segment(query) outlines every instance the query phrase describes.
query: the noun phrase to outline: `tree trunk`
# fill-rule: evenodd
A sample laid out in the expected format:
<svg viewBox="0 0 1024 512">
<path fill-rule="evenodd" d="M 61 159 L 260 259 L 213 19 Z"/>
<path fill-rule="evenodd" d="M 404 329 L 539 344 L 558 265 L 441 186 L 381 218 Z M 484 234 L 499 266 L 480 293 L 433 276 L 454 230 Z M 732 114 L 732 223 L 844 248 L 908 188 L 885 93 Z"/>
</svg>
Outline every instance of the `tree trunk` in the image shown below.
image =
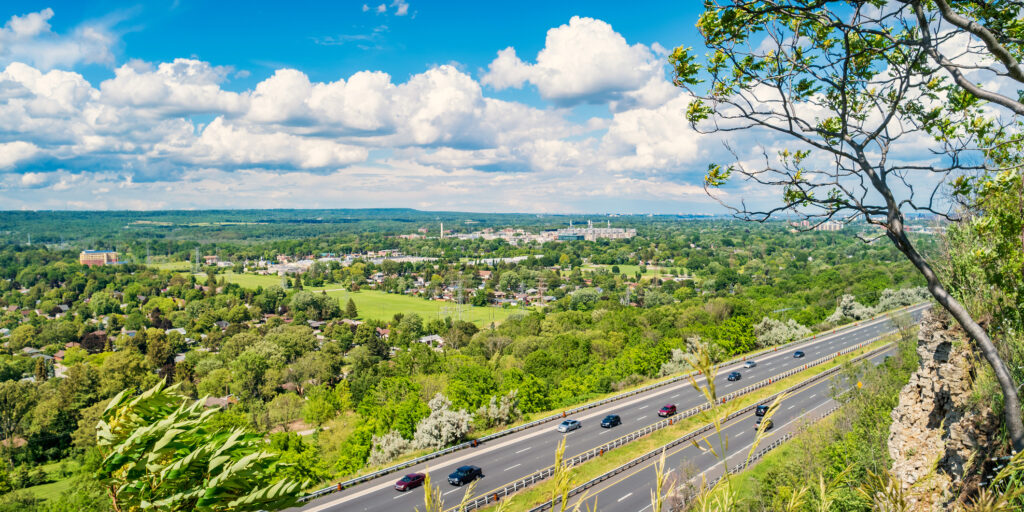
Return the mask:
<svg viewBox="0 0 1024 512">
<path fill-rule="evenodd" d="M 928 263 L 910 242 L 903 228 L 901 219 L 890 223 L 887 235 L 914 265 L 926 279 L 929 291 L 942 307 L 947 310 L 976 344 L 993 370 L 1004 397 L 1004 419 L 1015 454 L 1024 450 L 1024 421 L 1022 421 L 1020 402 L 1017 390 L 1006 364 L 999 355 L 996 347 L 985 331 L 956 299 L 950 295 Z"/>
</svg>

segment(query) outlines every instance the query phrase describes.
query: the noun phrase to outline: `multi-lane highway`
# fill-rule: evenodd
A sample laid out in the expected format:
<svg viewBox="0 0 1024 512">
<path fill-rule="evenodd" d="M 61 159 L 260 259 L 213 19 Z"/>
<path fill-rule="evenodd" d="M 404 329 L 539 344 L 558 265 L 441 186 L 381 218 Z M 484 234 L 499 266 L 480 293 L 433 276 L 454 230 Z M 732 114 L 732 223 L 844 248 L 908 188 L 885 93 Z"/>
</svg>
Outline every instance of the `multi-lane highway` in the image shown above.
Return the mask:
<svg viewBox="0 0 1024 512">
<path fill-rule="evenodd" d="M 555 431 L 556 421 L 497 439 L 475 448 L 465 449 L 411 468 L 309 502 L 300 510 L 304 512 L 412 510 L 423 501 L 423 488 L 401 493 L 394 490 L 393 485 L 403 474 L 429 471 L 435 485 L 441 485 L 446 504 L 458 504 L 468 488 L 448 486 L 446 476 L 460 466 L 470 464 L 482 467 L 484 478 L 479 481 L 476 492 L 482 494 L 533 473 L 550 465 L 557 445 L 563 436 Z M 598 407 L 572 418 L 583 421 L 583 428 L 567 433 L 566 456 L 575 455 L 658 421 L 657 409 L 666 404 L 675 404 L 680 412 L 702 404 L 704 399 L 688 382 L 682 381 Z M 715 380 L 719 395 L 724 395 L 827 355 L 895 330 L 891 322 L 884 317 L 788 347 L 784 350 L 756 357 L 757 367 L 745 370 L 741 362 L 721 368 Z M 599 428 L 600 419 L 609 414 L 619 414 L 622 419 L 622 425 L 609 429 Z M 737 381 L 726 381 L 726 375 L 733 371 L 740 371 L 743 377 Z M 911 314 L 916 321 L 924 310 L 924 306 L 912 309 Z M 798 350 L 805 352 L 806 358 L 794 359 L 793 353 Z"/>
<path fill-rule="evenodd" d="M 600 512 L 650 512 L 652 491 L 656 480 L 655 465 L 658 460 L 651 460 L 600 484 L 589 490 L 583 497 L 586 503 L 581 509 L 589 510 L 586 505 L 599 505 Z M 763 447 L 788 432 L 798 429 L 801 425 L 818 419 L 837 404 L 832 398 L 832 386 L 847 387 L 830 378 L 798 390 L 780 405 L 773 417 L 774 426 L 758 446 Z M 675 487 L 689 480 L 694 489 L 699 487 L 702 475 L 706 476 L 709 482 L 722 475 L 723 465 L 720 459 L 709 453 L 701 451 L 688 442 L 666 451 L 666 469 L 669 482 Z M 737 467 L 747 458 L 756 436 L 756 415 L 751 411 L 726 423 L 722 429 L 728 441 L 728 462 L 730 467 Z M 873 362 L 879 363 L 890 353 L 891 349 L 871 357 Z M 717 438 L 709 436 L 709 440 L 715 449 L 719 450 Z M 578 499 L 570 499 L 570 505 L 574 505 Z M 670 503 L 667 499 L 664 506 L 666 511 Z M 663 492 L 670 490 L 667 485 Z"/>
</svg>

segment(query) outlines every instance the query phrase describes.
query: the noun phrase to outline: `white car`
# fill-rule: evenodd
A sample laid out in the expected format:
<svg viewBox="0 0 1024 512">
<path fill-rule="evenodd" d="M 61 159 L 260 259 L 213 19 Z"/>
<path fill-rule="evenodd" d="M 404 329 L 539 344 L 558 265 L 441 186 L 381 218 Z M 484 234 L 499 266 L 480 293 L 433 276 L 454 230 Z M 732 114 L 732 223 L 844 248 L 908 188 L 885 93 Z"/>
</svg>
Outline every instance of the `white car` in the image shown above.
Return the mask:
<svg viewBox="0 0 1024 512">
<path fill-rule="evenodd" d="M 750 360 L 749 360 L 744 363 L 744 368 L 748 368 L 746 369 L 752 368 L 757 366 L 757 365 L 756 361 Z"/>
<path fill-rule="evenodd" d="M 568 419 L 559 424 L 556 430 L 563 433 L 571 431 L 577 429 L 581 427 L 581 422 L 577 420 Z"/>
</svg>

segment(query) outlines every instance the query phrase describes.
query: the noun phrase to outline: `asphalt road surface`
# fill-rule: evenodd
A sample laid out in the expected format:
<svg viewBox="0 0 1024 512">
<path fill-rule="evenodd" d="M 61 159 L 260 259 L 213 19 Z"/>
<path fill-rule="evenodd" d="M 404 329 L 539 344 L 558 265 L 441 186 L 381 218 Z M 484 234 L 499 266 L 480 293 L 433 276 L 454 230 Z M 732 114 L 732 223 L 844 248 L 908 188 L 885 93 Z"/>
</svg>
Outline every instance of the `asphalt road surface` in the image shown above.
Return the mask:
<svg viewBox="0 0 1024 512">
<path fill-rule="evenodd" d="M 393 488 L 394 484 L 403 474 L 429 471 L 434 484 L 442 487 L 444 502 L 449 506 L 459 504 L 468 486 L 449 486 L 446 476 L 460 466 L 469 464 L 481 467 L 484 475 L 477 485 L 476 494 L 481 495 L 517 480 L 552 464 L 556 447 L 563 436 L 567 437 L 565 456 L 573 456 L 661 420 L 656 413 L 665 404 L 675 404 L 680 413 L 702 404 L 705 400 L 686 380 L 598 407 L 570 417 L 582 421 L 583 427 L 565 435 L 555 432 L 558 422 L 547 423 L 430 461 L 311 501 L 301 508 L 303 512 L 412 510 L 423 503 L 423 488 L 400 493 Z M 856 326 L 842 329 L 831 334 L 772 353 L 757 357 L 757 367 L 750 369 L 742 368 L 743 362 L 722 367 L 716 377 L 717 393 L 721 396 L 849 347 L 895 330 L 891 322 L 885 317 Z M 600 428 L 600 420 L 608 414 L 619 414 L 623 424 L 611 429 Z M 732 371 L 740 371 L 743 377 L 737 381 L 726 381 L 726 375 Z M 917 321 L 926 307 L 922 306 L 911 311 L 913 319 Z M 797 350 L 805 351 L 805 358 L 795 359 L 793 354 Z M 601 509 L 605 510 L 607 502 L 603 499 Z"/>
<path fill-rule="evenodd" d="M 652 459 L 591 489 L 584 498 L 586 503 L 581 509 L 597 504 L 600 512 L 651 512 L 651 496 L 656 480 L 655 465 L 658 459 Z M 822 415 L 837 404 L 833 399 L 833 387 L 844 388 L 849 386 L 834 379 L 823 379 L 822 381 L 797 391 L 780 405 L 773 417 L 774 426 L 760 443 L 759 448 L 766 446 L 785 433 L 797 429 L 804 424 L 818 420 Z M 666 451 L 666 466 L 669 482 L 689 482 L 699 488 L 702 474 L 706 475 L 709 482 L 723 474 L 723 465 L 720 459 L 699 450 L 687 442 Z M 729 467 L 738 467 L 747 457 L 756 436 L 756 417 L 752 411 L 724 424 L 723 432 L 728 440 Z M 891 350 L 873 356 L 872 361 L 879 364 Z M 717 436 L 708 438 L 715 449 L 719 450 Z M 579 497 L 570 500 L 570 505 L 574 506 Z M 666 500 L 664 511 L 669 508 Z"/>
</svg>

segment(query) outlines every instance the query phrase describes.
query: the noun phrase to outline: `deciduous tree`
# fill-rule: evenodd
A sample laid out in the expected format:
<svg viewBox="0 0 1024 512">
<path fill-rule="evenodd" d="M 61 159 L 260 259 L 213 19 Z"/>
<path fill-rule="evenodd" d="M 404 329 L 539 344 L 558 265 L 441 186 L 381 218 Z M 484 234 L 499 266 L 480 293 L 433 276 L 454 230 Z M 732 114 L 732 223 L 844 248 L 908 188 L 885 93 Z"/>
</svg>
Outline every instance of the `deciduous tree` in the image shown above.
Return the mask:
<svg viewBox="0 0 1024 512">
<path fill-rule="evenodd" d="M 676 82 L 695 97 L 686 110 L 691 125 L 700 132 L 751 131 L 782 146 L 773 156 L 763 147 L 755 158 L 732 147 L 734 163 L 710 165 L 705 180 L 706 190 L 743 219 L 761 222 L 783 215 L 800 215 L 811 229 L 830 221 L 848 223 L 858 219 L 878 228 L 926 279 L 929 292 L 959 323 L 990 364 L 1004 396 L 1005 423 L 1015 450 L 1024 450 L 1024 424 L 1016 385 L 994 342 L 951 293 L 906 232 L 906 212 L 922 212 L 953 219 L 949 206 L 940 199 L 944 184 L 963 185 L 962 175 L 982 171 L 987 151 L 1007 140 L 1002 126 L 985 116 L 979 97 L 994 101 L 962 80 L 954 79 L 965 90 L 951 84 L 939 70 L 958 71 L 944 66 L 928 38 L 932 23 L 923 10 L 934 4 L 948 22 L 959 16 L 979 15 L 983 23 L 959 27 L 984 42 L 997 61 L 1014 66 L 1002 73 L 1019 82 L 1020 68 L 1013 59 L 1019 54 L 1019 38 L 1005 38 L 1001 49 L 993 45 L 981 30 L 987 18 L 982 4 L 964 3 L 957 9 L 942 8 L 947 2 L 911 2 L 881 6 L 872 3 L 789 0 L 735 1 L 725 5 L 711 2 L 697 24 L 710 51 L 702 66 L 688 49 L 678 48 L 670 55 Z M 722 188 L 737 179 L 749 185 L 781 188 L 781 202 L 766 206 L 732 201 L 721 193 Z M 910 144 L 929 144 L 935 158 L 917 158 L 898 152 Z M 1016 34 L 1020 23 L 1000 25 Z"/>
</svg>

